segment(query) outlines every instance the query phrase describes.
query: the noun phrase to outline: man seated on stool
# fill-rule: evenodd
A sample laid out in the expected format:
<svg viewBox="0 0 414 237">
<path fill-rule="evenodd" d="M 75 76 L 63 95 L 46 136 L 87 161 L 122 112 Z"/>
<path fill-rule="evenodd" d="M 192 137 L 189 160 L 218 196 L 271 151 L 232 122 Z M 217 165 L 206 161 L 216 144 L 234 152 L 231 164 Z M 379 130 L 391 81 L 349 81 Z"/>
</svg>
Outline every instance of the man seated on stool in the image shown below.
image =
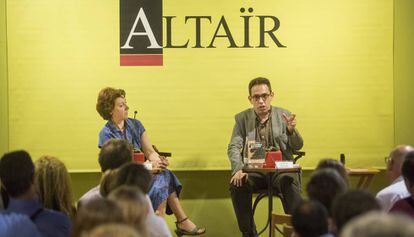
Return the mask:
<svg viewBox="0 0 414 237">
<path fill-rule="evenodd" d="M 257 233 L 253 217 L 252 204 L 252 192 L 267 188 L 267 183 L 265 178 L 261 175 L 252 173 L 248 174 L 241 171 L 244 165 L 243 160 L 247 153 L 245 148 L 246 140 L 261 142 L 265 148 L 274 147 L 280 149 L 284 160 L 293 160 L 293 152 L 299 150 L 303 147 L 303 139 L 295 127 L 296 123 L 295 115 L 282 108 L 271 106 L 271 102 L 274 96 L 269 79 L 258 77 L 249 82 L 249 94 L 248 98 L 253 107 L 240 113 L 235 116 L 235 124 L 230 143 L 228 146 L 228 156 L 231 163 L 232 171 L 232 177 L 230 181 L 230 192 L 240 231 L 242 232 L 242 236 L 257 236 Z M 301 201 L 300 191 L 296 174 L 280 174 L 272 185 L 276 193 L 281 193 L 283 197 L 282 203 L 286 213 L 291 214 L 295 205 Z"/>
</svg>

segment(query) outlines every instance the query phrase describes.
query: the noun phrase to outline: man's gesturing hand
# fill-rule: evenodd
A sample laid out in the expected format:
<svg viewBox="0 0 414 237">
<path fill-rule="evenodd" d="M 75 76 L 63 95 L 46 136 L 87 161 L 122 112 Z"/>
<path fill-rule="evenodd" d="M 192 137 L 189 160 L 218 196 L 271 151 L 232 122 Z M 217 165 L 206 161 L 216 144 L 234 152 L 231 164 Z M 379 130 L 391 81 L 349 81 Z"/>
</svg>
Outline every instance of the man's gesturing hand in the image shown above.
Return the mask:
<svg viewBox="0 0 414 237">
<path fill-rule="evenodd" d="M 289 117 L 284 113 L 283 112 L 282 116 L 287 126 L 287 128 L 289 132 L 289 133 L 293 133 L 294 129 L 296 125 L 296 116 L 297 115 L 293 114 Z"/>
</svg>

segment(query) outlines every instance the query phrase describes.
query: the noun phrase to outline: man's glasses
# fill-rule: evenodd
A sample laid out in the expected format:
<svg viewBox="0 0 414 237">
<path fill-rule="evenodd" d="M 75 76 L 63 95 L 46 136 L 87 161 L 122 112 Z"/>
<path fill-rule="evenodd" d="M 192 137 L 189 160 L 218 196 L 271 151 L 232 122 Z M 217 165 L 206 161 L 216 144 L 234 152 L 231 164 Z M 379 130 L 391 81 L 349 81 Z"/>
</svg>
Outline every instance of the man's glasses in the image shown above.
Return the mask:
<svg viewBox="0 0 414 237">
<path fill-rule="evenodd" d="M 257 95 L 250 96 L 250 98 L 257 102 L 260 101 L 261 98 L 264 102 L 265 101 L 269 98 L 270 94 L 266 93 L 265 94 Z"/>
</svg>

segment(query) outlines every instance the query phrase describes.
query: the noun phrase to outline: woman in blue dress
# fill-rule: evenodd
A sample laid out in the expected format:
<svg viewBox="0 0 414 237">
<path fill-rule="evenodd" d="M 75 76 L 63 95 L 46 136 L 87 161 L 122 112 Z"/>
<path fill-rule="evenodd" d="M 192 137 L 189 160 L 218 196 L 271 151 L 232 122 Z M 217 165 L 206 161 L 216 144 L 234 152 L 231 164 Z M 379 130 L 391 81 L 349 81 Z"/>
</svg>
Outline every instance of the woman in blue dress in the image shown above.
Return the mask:
<svg viewBox="0 0 414 237">
<path fill-rule="evenodd" d="M 174 214 L 177 220 L 176 225 L 177 229 L 176 232 L 178 236 L 187 235 L 200 235 L 205 232 L 205 228 L 199 228 L 187 217 L 182 207 L 178 198 L 182 187 L 177 177 L 171 171 L 167 169 L 168 163 L 167 159 L 161 156 L 155 151 L 141 122 L 135 119 L 128 118 L 128 112 L 129 108 L 126 103 L 124 90 L 107 87 L 101 90 L 98 96 L 96 108 L 101 117 L 108 121 L 99 134 L 99 148 L 108 140 L 112 138 L 128 140 L 132 144 L 135 149 L 143 151 L 147 159 L 152 163 L 153 171 L 161 170 L 161 172 L 154 173 L 153 180 L 149 193 L 150 198 L 155 212 L 160 216 L 164 216 L 166 211 L 167 214 Z"/>
</svg>

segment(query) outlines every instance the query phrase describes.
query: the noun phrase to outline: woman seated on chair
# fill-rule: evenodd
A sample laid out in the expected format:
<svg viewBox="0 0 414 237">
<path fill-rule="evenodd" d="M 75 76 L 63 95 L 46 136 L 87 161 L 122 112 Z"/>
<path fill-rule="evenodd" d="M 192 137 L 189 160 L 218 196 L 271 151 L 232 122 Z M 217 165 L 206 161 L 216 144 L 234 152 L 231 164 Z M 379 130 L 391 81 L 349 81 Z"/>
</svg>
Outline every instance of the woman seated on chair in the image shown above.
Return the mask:
<svg viewBox="0 0 414 237">
<path fill-rule="evenodd" d="M 108 121 L 99 133 L 99 148 L 108 140 L 112 138 L 117 139 L 126 139 L 132 144 L 135 150 L 140 150 L 144 152 L 145 156 L 152 164 L 153 170 L 162 170 L 153 175 L 153 181 L 149 193 L 154 210 L 158 215 L 163 216 L 167 213 L 169 215 L 173 213 L 177 220 L 176 224 L 178 233 L 182 235 L 188 234 L 193 235 L 200 235 L 205 232 L 205 228 L 199 228 L 187 217 L 182 207 L 178 198 L 182 187 L 177 177 L 167 168 L 169 164 L 167 159 L 161 156 L 155 151 L 141 122 L 135 119 L 128 118 L 128 112 L 129 108 L 126 103 L 125 96 L 126 94 L 124 90 L 107 87 L 101 90 L 98 96 L 96 108 L 98 112 L 103 119 Z"/>
</svg>

